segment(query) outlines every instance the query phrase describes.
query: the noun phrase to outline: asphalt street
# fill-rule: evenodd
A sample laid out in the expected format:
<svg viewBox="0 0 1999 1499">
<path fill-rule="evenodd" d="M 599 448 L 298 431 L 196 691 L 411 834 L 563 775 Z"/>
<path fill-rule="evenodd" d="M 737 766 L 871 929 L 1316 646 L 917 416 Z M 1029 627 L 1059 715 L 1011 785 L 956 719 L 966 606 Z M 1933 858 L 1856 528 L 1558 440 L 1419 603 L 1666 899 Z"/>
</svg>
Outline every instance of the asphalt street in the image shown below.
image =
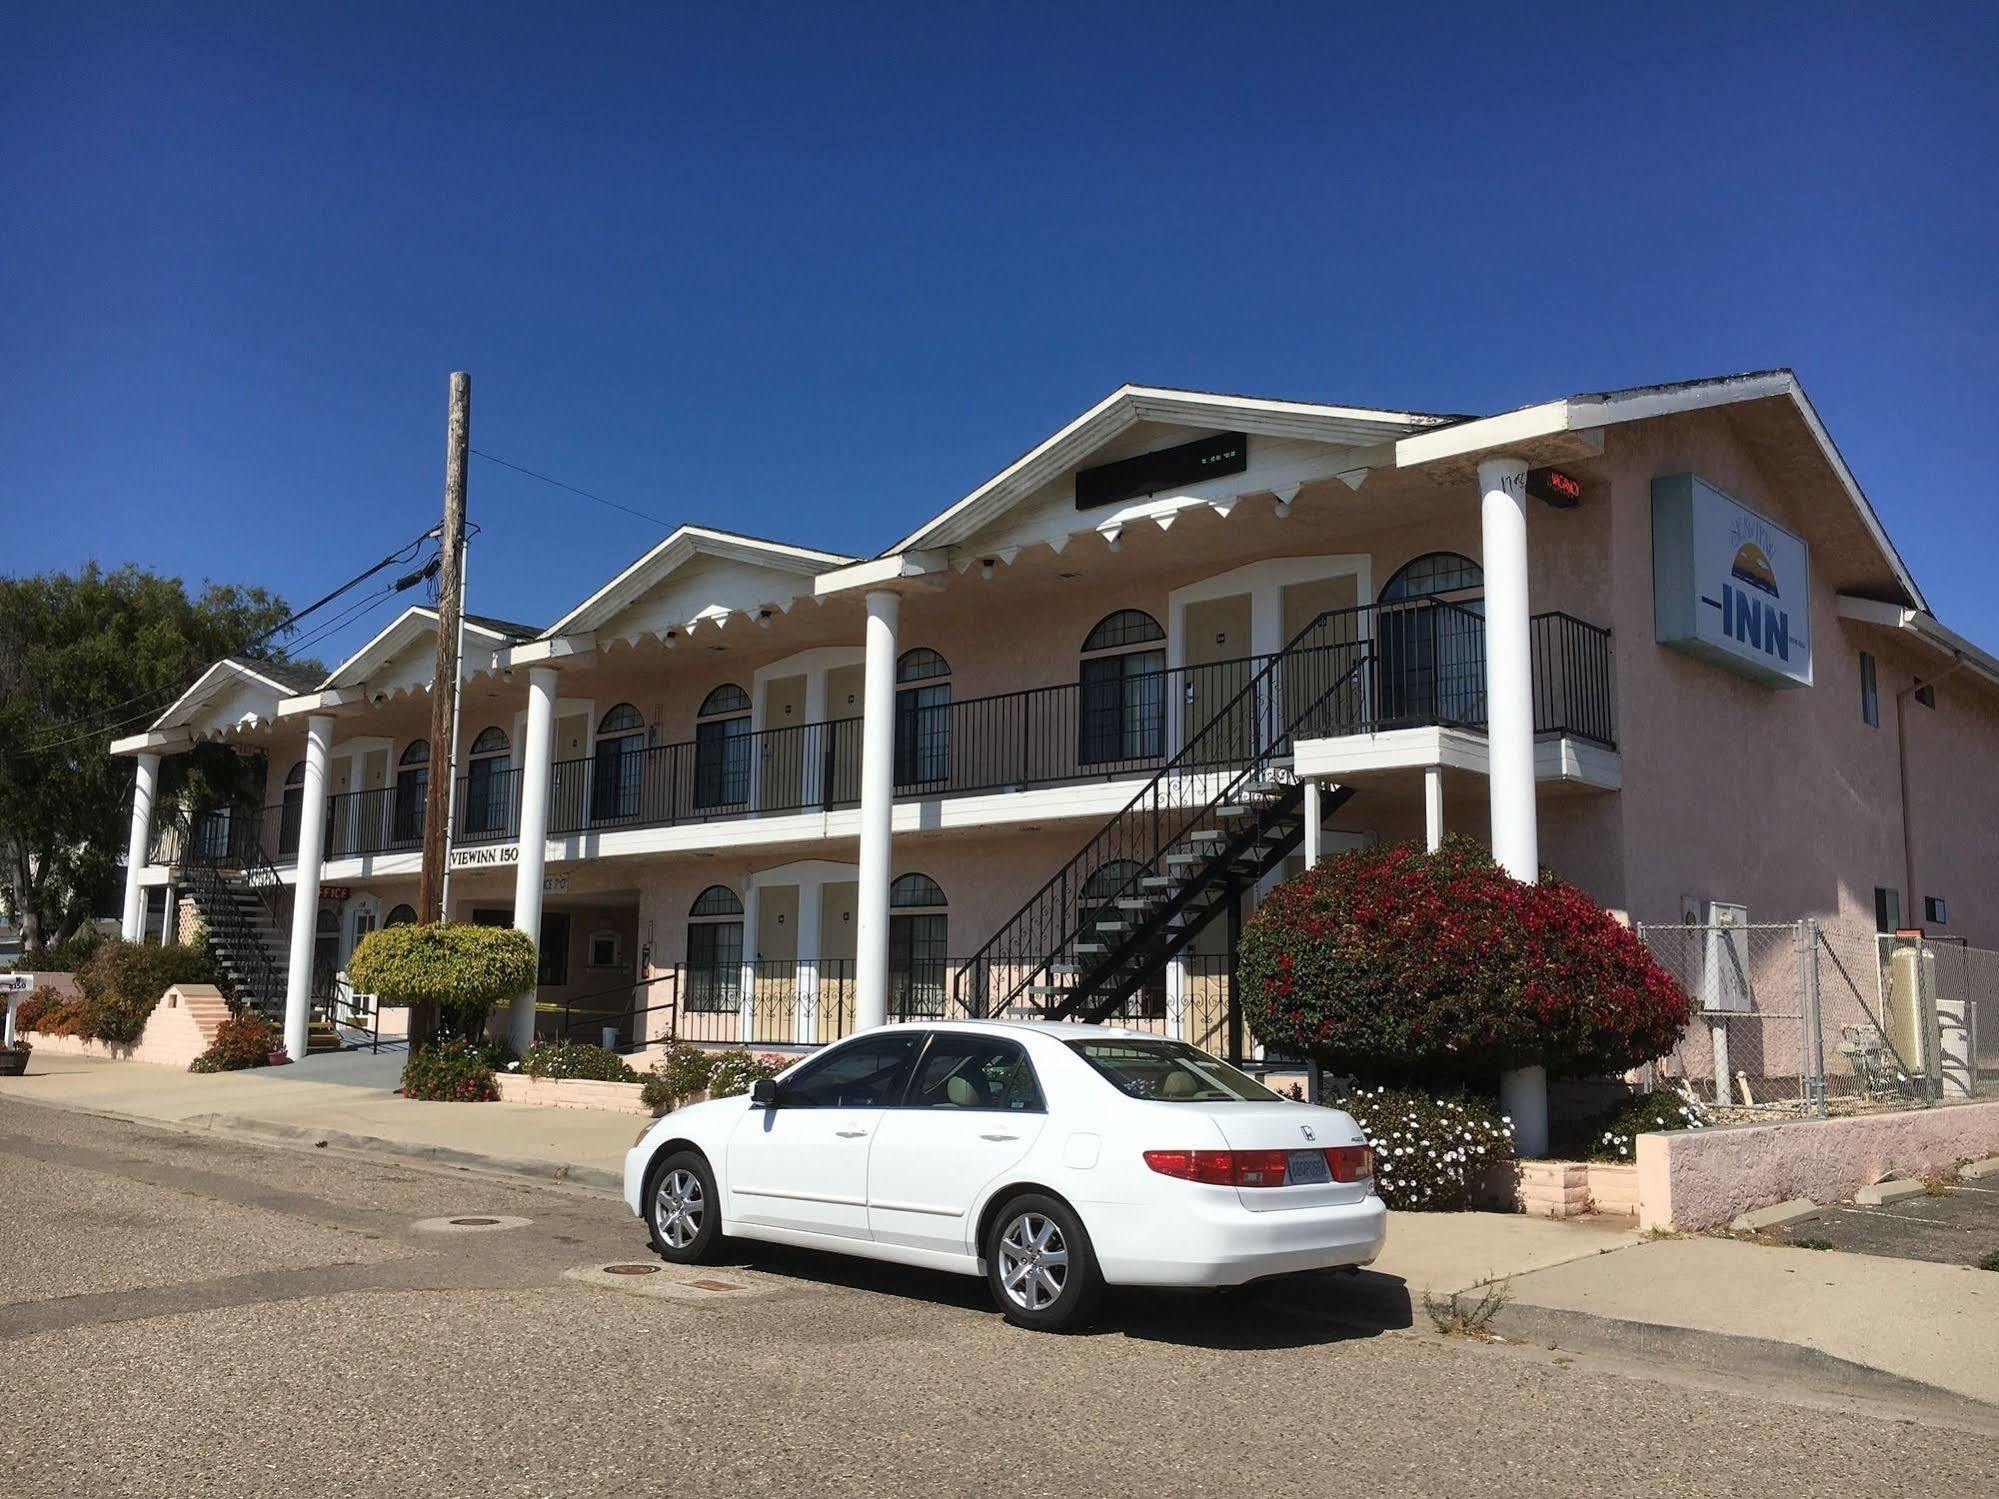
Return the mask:
<svg viewBox="0 0 1999 1499">
<path fill-rule="evenodd" d="M 1999 1467 L 1999 1438 L 1779 1390 L 1729 1389 L 1615 1361 L 1438 1336 L 1422 1315 L 1342 1325 L 1347 1278 L 1281 1283 L 1230 1296 L 1120 1296 L 1091 1334 L 1051 1338 L 1007 1327 L 973 1281 L 792 1252 L 759 1251 L 712 1268 L 604 1276 L 608 1264 L 655 1265 L 638 1224 L 606 1199 L 309 1150 L 269 1148 L 0 1101 L 0 1493 L 43 1496 L 780 1494 L 1039 1495 L 1820 1493 L 1934 1495 L 1981 1492 Z M 438 1230 L 428 1219 L 499 1219 Z"/>
</svg>

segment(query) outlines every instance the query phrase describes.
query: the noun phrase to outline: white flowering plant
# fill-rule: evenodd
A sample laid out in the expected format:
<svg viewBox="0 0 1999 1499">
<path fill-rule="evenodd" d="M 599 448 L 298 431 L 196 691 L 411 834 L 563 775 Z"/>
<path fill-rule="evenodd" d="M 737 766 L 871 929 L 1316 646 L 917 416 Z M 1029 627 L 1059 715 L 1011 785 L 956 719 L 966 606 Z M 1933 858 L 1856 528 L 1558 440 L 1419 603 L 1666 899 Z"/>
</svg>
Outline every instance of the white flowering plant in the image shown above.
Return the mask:
<svg viewBox="0 0 1999 1499">
<path fill-rule="evenodd" d="M 1357 1086 L 1324 1096 L 1324 1104 L 1351 1114 L 1375 1150 L 1375 1189 L 1390 1208 L 1407 1211 L 1458 1211 L 1470 1207 L 1481 1183 L 1514 1158 L 1513 1125 L 1478 1096 L 1460 1093 L 1439 1097 L 1424 1092 Z"/>
<path fill-rule="evenodd" d="M 1707 1108 L 1672 1091 L 1653 1091 L 1623 1100 L 1578 1127 L 1583 1153 L 1589 1160 L 1613 1163 L 1634 1163 L 1636 1158 L 1635 1142 L 1638 1135 L 1645 1133 L 1707 1128 L 1714 1122 Z"/>
</svg>

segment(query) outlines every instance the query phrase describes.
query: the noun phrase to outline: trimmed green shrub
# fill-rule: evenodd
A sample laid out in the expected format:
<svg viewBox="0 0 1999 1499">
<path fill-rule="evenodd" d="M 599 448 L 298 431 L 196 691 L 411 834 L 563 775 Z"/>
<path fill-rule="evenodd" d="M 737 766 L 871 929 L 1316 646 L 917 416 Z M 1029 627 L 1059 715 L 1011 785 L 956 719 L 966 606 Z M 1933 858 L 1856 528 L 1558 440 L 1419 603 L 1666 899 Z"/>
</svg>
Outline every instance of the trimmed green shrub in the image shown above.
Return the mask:
<svg viewBox="0 0 1999 1499">
<path fill-rule="evenodd" d="M 216 966 L 204 947 L 168 946 L 108 939 L 100 943 L 76 976 L 90 1013 L 91 1034 L 108 1042 L 128 1044 L 136 1042 L 166 989 L 177 984 L 214 984 Z"/>
<path fill-rule="evenodd" d="M 11 966 L 15 971 L 75 973 L 88 961 L 105 939 L 95 927 L 85 928 L 51 947 L 39 947 L 25 950 Z"/>
<path fill-rule="evenodd" d="M 1458 1211 L 1473 1205 L 1474 1190 L 1497 1168 L 1514 1159 L 1512 1127 L 1486 1101 L 1466 1093 L 1437 1097 L 1427 1093 L 1378 1087 L 1326 1094 L 1324 1105 L 1345 1111 L 1355 1119 L 1375 1151 L 1375 1190 L 1391 1209 L 1426 1211 Z"/>
<path fill-rule="evenodd" d="M 260 1067 L 268 1064 L 269 1054 L 279 1046 L 278 1036 L 270 1024 L 256 1014 L 240 1013 L 228 1017 L 218 1026 L 216 1035 L 209 1048 L 188 1065 L 191 1072 L 208 1073 Z"/>
<path fill-rule="evenodd" d="M 790 1065 L 792 1059 L 772 1054 L 753 1055 L 739 1047 L 713 1052 L 707 1087 L 711 1099 L 746 1094 L 754 1081 L 761 1078 L 774 1077 Z"/>
<path fill-rule="evenodd" d="M 1261 904 L 1243 932 L 1239 965 L 1245 1019 L 1261 1040 L 1283 1054 L 1316 1059 L 1338 1073 L 1427 1088 L 1488 1084 L 1504 1070 L 1542 1064 L 1554 1075 L 1616 1074 L 1668 1052 L 1692 1015 L 1692 1002 L 1632 932 L 1577 888 L 1548 874 L 1532 885 L 1511 879 L 1480 844 L 1454 837 L 1433 853 L 1411 845 L 1383 845 L 1350 852 L 1279 885 Z"/>
<path fill-rule="evenodd" d="M 498 1101 L 498 1084 L 483 1048 L 457 1036 L 417 1046 L 409 1056 L 403 1073 L 402 1086 L 404 1098 L 431 1101 Z"/>
<path fill-rule="evenodd" d="M 519 1063 L 519 1070 L 527 1075 L 539 1078 L 634 1082 L 639 1081 L 639 1074 L 616 1054 L 596 1045 L 572 1040 L 557 1040 L 532 1045 Z"/>
<path fill-rule="evenodd" d="M 642 1102 L 657 1115 L 675 1108 L 692 1095 L 706 1090 L 713 1063 L 711 1054 L 690 1043 L 681 1042 L 673 1044 L 647 1073 L 641 1095 Z"/>
<path fill-rule="evenodd" d="M 446 1029 L 465 1039 L 477 1038 L 495 1004 L 535 987 L 537 972 L 535 944 L 526 934 L 510 928 L 485 927 L 464 923 L 388 927 L 371 933 L 358 944 L 348 961 L 347 972 L 356 992 L 373 994 L 380 1004 L 396 1007 L 435 1005 Z"/>
<path fill-rule="evenodd" d="M 1635 1138 L 1642 1133 L 1707 1128 L 1712 1120 L 1704 1108 L 1671 1091 L 1655 1091 L 1623 1100 L 1574 1128 L 1574 1140 L 1581 1154 L 1594 1161 L 1628 1163 L 1635 1161 Z"/>
</svg>

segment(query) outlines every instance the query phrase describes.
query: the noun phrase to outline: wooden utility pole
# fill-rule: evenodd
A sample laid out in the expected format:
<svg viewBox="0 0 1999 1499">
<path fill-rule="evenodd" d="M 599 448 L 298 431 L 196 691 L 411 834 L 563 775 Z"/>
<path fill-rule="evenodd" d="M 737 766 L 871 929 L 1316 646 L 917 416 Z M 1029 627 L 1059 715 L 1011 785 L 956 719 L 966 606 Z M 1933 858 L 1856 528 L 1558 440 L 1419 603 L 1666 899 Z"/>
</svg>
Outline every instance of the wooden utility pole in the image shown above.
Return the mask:
<svg viewBox="0 0 1999 1499">
<path fill-rule="evenodd" d="M 462 371 L 451 374 L 449 405 L 443 527 L 440 536 L 439 600 L 431 720 L 429 771 L 425 809 L 418 921 L 425 924 L 441 921 L 449 817 L 455 770 L 455 710 L 459 672 L 460 622 L 463 605 L 463 561 L 470 412 L 470 375 Z"/>
</svg>

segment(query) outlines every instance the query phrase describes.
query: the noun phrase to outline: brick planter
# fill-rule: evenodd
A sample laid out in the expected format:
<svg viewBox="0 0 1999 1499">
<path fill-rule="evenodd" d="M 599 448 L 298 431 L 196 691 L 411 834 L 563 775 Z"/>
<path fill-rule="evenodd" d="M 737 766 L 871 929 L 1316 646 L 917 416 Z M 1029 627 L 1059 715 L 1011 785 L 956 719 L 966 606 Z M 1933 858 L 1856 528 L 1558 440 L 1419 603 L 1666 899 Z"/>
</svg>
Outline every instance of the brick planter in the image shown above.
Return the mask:
<svg viewBox="0 0 1999 1499">
<path fill-rule="evenodd" d="M 501 1073 L 497 1075 L 501 1101 L 547 1107 L 588 1109 L 645 1116 L 651 1112 L 640 1100 L 642 1084 L 575 1079 L 537 1078 L 518 1073 Z"/>
<path fill-rule="evenodd" d="M 1635 1217 L 1638 1210 L 1638 1175 L 1636 1166 L 1574 1161 L 1532 1160 L 1519 1162 L 1518 1209 L 1527 1215 L 1561 1219 L 1593 1213 Z"/>
</svg>

